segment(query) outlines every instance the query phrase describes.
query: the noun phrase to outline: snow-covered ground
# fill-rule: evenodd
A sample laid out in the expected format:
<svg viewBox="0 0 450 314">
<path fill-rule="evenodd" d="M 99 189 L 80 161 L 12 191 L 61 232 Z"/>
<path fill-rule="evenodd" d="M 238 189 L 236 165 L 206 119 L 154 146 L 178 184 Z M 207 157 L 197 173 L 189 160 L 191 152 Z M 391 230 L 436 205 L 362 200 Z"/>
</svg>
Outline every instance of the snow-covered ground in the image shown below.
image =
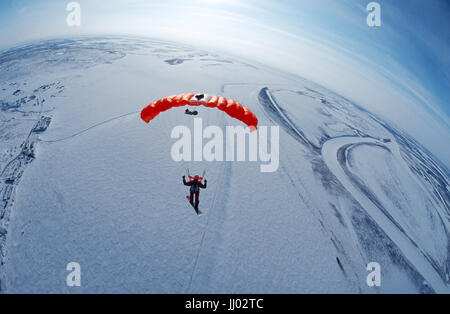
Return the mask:
<svg viewBox="0 0 450 314">
<path fill-rule="evenodd" d="M 94 38 L 88 39 L 43 42 L 0 54 L 0 121 L 0 188 L 1 290 L 11 292 L 286 293 L 324 292 L 331 293 L 449 292 L 450 259 L 449 250 L 449 171 L 408 135 L 349 101 L 311 82 L 269 69 L 175 44 L 131 38 Z M 183 114 L 184 108 L 176 108 L 162 113 L 148 125 L 140 119 L 139 112 L 147 104 L 159 98 L 185 92 L 205 92 L 235 99 L 251 109 L 259 119 L 259 125 L 280 125 L 280 167 L 276 173 L 261 173 L 258 162 L 173 162 L 170 152 L 174 141 L 169 137 L 174 126 L 183 125 L 193 128 L 192 117 Z M 186 168 L 199 173 L 207 169 L 208 188 L 201 193 L 200 207 L 205 215 L 198 218 L 186 200 L 187 190 L 180 180 Z M 228 126 L 240 124 L 219 110 L 197 107 L 204 125 Z M 82 287 L 66 286 L 66 266 L 71 261 L 81 265 Z M 367 287 L 368 262 L 381 263 L 382 287 Z"/>
</svg>

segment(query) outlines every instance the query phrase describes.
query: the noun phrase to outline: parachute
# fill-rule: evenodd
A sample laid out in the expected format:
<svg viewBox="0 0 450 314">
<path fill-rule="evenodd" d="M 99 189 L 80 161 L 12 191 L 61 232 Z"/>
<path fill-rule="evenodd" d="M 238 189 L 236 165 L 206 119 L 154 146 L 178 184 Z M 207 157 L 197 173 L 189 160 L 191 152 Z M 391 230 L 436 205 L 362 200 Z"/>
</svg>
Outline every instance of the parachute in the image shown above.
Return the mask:
<svg viewBox="0 0 450 314">
<path fill-rule="evenodd" d="M 141 112 L 141 117 L 147 124 L 158 115 L 158 114 L 174 107 L 181 107 L 186 105 L 193 106 L 198 106 L 202 105 L 206 107 L 217 108 L 225 112 L 231 117 L 239 120 L 246 124 L 252 132 L 257 129 L 258 121 L 257 117 L 250 110 L 234 100 L 225 98 L 221 96 L 211 96 L 204 94 L 185 93 L 185 94 L 174 95 L 160 99 L 148 105 Z"/>
</svg>

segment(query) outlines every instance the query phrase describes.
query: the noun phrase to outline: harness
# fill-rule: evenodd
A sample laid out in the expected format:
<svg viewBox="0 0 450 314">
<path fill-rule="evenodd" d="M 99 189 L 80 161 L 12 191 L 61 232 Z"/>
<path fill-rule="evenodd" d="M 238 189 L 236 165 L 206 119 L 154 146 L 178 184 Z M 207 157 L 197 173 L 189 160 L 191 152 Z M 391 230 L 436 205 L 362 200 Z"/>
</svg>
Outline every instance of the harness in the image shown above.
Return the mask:
<svg viewBox="0 0 450 314">
<path fill-rule="evenodd" d="M 191 186 L 190 188 L 190 192 L 193 193 L 199 193 L 200 190 L 199 186 L 200 182 L 199 180 L 196 184 L 195 181 Z"/>
</svg>

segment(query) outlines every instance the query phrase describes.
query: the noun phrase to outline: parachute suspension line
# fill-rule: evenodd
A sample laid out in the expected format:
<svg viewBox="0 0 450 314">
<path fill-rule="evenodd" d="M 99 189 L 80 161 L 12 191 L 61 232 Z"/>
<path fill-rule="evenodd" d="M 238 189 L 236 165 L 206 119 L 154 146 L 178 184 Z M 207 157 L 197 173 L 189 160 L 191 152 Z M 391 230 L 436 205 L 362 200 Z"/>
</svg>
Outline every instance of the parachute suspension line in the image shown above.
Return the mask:
<svg viewBox="0 0 450 314">
<path fill-rule="evenodd" d="M 204 170 L 201 177 L 204 179 L 205 179 L 206 169 L 204 169 Z"/>
<path fill-rule="evenodd" d="M 202 176 L 199 177 L 198 175 L 192 176 L 190 173 L 189 168 L 186 168 L 186 173 L 189 179 L 193 179 L 197 178 L 197 179 L 201 180 L 205 179 L 206 169 L 203 171 Z"/>
</svg>

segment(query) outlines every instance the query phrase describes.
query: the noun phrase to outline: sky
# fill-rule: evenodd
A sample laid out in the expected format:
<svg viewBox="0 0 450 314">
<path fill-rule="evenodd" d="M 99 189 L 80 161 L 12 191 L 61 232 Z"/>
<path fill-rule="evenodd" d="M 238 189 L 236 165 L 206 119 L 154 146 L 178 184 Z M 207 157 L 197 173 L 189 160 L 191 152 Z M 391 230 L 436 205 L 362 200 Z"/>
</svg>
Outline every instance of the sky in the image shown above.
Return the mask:
<svg viewBox="0 0 450 314">
<path fill-rule="evenodd" d="M 445 0 L 379 0 L 381 11 L 381 27 L 369 27 L 366 22 L 368 13 L 366 7 L 370 0 L 110 0 L 78 0 L 81 7 L 81 27 L 67 27 L 66 22 L 68 0 L 1 0 L 0 5 L 0 48 L 10 47 L 25 41 L 46 38 L 96 34 L 125 34 L 145 36 L 186 43 L 204 49 L 223 52 L 269 65 L 273 67 L 299 75 L 322 85 L 352 100 L 371 111 L 382 116 L 405 130 L 418 140 L 450 168 L 450 122 L 450 2 Z"/>
</svg>

